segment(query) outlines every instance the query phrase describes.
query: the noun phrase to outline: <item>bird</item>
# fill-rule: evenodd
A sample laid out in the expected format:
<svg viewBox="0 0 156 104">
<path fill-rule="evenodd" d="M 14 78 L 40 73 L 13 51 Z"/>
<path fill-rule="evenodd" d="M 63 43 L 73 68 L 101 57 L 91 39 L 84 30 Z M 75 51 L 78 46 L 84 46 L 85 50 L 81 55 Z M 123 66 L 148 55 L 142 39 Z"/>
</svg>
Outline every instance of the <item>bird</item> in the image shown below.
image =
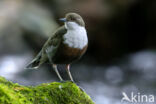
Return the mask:
<svg viewBox="0 0 156 104">
<path fill-rule="evenodd" d="M 83 56 L 86 51 L 88 47 L 88 39 L 87 32 L 85 27 L 85 23 L 83 19 L 79 14 L 75 13 L 67 13 L 64 18 L 60 18 L 59 20 L 65 23 L 64 24 L 64 25 L 58 28 L 48 39 L 43 46 L 41 50 L 33 60 L 28 64 L 26 68 L 34 69 L 38 69 L 42 64 L 49 62 L 56 73 L 60 81 L 64 81 L 59 72 L 57 66 L 60 65 L 65 65 L 65 68 L 71 81 L 74 82 L 73 78 L 70 71 L 70 65 L 77 60 L 78 60 Z"/>
</svg>

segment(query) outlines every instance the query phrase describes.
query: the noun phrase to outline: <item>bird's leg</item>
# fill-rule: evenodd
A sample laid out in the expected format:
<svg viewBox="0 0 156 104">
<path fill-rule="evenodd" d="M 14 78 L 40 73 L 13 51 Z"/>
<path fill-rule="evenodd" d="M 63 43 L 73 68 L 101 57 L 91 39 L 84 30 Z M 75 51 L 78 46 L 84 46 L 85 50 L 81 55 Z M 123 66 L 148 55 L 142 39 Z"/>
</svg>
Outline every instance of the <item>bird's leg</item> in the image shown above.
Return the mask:
<svg viewBox="0 0 156 104">
<path fill-rule="evenodd" d="M 63 80 L 60 74 L 59 73 L 58 68 L 57 70 L 57 65 L 56 64 L 52 64 L 53 63 L 50 56 L 48 52 L 48 50 L 46 50 L 47 56 L 50 62 L 52 65 L 52 66 L 60 80 L 60 81 L 64 81 Z"/>
<path fill-rule="evenodd" d="M 60 80 L 60 81 L 64 81 L 63 80 L 60 74 L 59 73 L 58 68 L 57 70 L 57 66 L 58 65 L 54 64 L 52 65 L 56 73 Z"/>
<path fill-rule="evenodd" d="M 70 72 L 70 64 L 67 64 L 66 66 L 66 70 L 68 74 L 68 76 L 69 76 L 71 81 L 74 82 L 74 81 Z"/>
</svg>

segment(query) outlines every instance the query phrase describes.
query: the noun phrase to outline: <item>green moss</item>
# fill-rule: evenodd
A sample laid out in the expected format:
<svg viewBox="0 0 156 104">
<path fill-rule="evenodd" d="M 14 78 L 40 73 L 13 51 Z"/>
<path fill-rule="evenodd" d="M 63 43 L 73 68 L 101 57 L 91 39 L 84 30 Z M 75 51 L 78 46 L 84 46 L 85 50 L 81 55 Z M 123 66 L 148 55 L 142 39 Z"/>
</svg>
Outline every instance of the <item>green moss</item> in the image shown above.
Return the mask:
<svg viewBox="0 0 156 104">
<path fill-rule="evenodd" d="M 60 83 L 58 82 L 48 83 L 44 83 L 40 85 L 34 87 L 18 85 L 17 83 L 13 83 L 6 80 L 2 77 L 0 77 L 0 104 L 94 104 L 90 97 L 84 92 L 75 84 L 71 82 Z"/>
</svg>

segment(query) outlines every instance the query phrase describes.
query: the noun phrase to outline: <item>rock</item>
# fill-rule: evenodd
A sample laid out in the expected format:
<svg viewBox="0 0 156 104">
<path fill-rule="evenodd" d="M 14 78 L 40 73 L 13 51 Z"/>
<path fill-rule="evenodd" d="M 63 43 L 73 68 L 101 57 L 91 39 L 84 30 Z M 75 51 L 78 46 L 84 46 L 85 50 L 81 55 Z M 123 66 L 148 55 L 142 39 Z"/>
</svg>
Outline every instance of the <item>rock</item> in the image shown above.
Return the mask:
<svg viewBox="0 0 156 104">
<path fill-rule="evenodd" d="M 16 83 L 13 83 L 9 81 L 2 77 L 0 77 L 0 104 L 94 104 L 94 103 L 88 95 L 83 91 L 75 84 L 69 81 L 61 83 L 60 82 L 44 83 L 40 85 L 36 86 L 23 86 Z"/>
</svg>

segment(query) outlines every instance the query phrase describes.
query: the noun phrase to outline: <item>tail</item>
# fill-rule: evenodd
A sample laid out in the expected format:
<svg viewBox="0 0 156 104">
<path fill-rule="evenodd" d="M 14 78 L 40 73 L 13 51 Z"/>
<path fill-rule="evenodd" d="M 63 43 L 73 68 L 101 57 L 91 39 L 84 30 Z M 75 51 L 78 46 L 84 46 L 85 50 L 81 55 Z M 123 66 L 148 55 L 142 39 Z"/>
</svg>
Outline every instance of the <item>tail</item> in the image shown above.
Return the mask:
<svg viewBox="0 0 156 104">
<path fill-rule="evenodd" d="M 41 53 L 43 52 L 39 52 L 39 53 L 26 67 L 26 69 L 38 69 L 39 68 L 41 64 L 40 63 L 41 56 L 42 54 Z"/>
</svg>

